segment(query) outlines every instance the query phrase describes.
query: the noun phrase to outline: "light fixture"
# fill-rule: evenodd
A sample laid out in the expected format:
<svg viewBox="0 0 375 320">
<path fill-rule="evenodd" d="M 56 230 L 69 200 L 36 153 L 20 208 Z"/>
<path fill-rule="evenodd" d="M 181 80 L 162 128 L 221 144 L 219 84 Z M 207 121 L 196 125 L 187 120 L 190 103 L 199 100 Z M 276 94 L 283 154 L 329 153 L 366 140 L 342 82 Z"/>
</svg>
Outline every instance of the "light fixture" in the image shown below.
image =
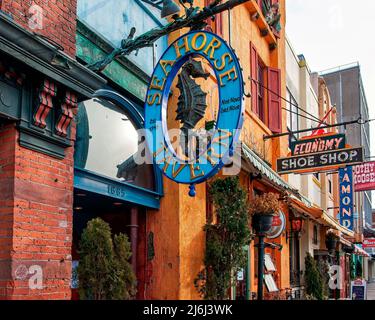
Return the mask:
<svg viewBox="0 0 375 320">
<path fill-rule="evenodd" d="M 88 196 L 84 193 L 77 193 L 76 196 L 81 197 L 85 197 Z"/>
<path fill-rule="evenodd" d="M 113 205 L 116 206 L 121 206 L 124 204 L 120 202 L 114 202 Z"/>
<path fill-rule="evenodd" d="M 174 2 L 174 0 L 163 0 L 163 6 L 161 12 L 161 18 L 163 18 L 176 14 L 180 12 L 180 8 L 179 5 Z"/>
<path fill-rule="evenodd" d="M 288 240 L 293 238 L 297 235 L 298 239 L 300 237 L 303 229 L 304 223 L 304 219 L 301 217 L 295 217 L 290 220 L 291 227 L 290 231 L 287 231 L 287 242 Z"/>
<path fill-rule="evenodd" d="M 83 210 L 83 207 L 74 207 L 74 210 L 78 211 Z"/>
<path fill-rule="evenodd" d="M 293 219 L 291 222 L 291 226 L 292 232 L 294 232 L 298 233 L 302 231 L 303 225 L 303 219 L 301 218 L 296 218 L 298 219 Z"/>
</svg>

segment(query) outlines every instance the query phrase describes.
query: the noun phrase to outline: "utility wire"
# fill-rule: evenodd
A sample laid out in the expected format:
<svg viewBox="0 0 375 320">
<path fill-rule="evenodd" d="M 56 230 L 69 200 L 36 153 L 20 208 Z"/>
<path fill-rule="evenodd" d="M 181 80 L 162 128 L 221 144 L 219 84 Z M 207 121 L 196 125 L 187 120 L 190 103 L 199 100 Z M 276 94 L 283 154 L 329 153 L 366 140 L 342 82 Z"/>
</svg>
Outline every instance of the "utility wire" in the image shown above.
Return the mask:
<svg viewBox="0 0 375 320">
<path fill-rule="evenodd" d="M 318 120 L 302 115 L 297 112 L 289 110 L 286 108 L 282 108 L 282 109 L 287 111 L 293 114 L 295 114 L 301 117 L 306 119 L 317 123 L 321 123 L 321 120 L 318 121 Z"/>
<path fill-rule="evenodd" d="M 281 95 L 270 89 L 257 80 L 252 78 L 253 77 L 249 76 L 248 79 L 257 83 L 262 87 L 268 91 L 272 93 L 280 98 L 286 102 L 292 105 L 301 111 L 305 113 L 311 117 L 315 119 L 316 122 L 321 123 L 325 125 L 329 125 L 325 122 L 322 122 L 322 120 L 312 114 L 308 112 L 302 108 L 297 104 L 295 104 L 283 97 Z M 296 115 L 304 117 L 303 116 L 299 114 Z M 290 110 L 286 110 L 286 111 L 291 112 Z"/>
<path fill-rule="evenodd" d="M 297 130 L 298 131 L 291 131 L 277 134 L 269 135 L 265 135 L 262 139 L 266 140 L 274 138 L 281 137 L 298 133 L 303 133 L 313 131 L 319 129 L 325 129 L 337 127 L 341 126 L 345 126 L 353 124 L 356 124 L 363 125 L 370 122 L 375 121 L 375 119 L 364 120 L 361 118 L 356 119 L 358 120 L 354 120 L 336 124 L 328 125 L 321 126 L 316 128 Z"/>
</svg>

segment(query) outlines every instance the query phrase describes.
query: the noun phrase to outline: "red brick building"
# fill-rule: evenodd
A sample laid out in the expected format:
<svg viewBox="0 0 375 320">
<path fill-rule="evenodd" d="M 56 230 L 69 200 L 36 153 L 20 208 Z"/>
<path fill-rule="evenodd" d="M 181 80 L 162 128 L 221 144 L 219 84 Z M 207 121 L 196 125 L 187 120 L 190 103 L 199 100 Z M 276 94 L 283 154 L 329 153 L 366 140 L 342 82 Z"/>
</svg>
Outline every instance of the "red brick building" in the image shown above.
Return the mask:
<svg viewBox="0 0 375 320">
<path fill-rule="evenodd" d="M 22 299 L 27 298 L 50 299 L 70 299 L 73 192 L 73 160 L 75 132 L 75 126 L 72 120 L 79 101 L 87 99 L 106 82 L 77 62 L 75 58 L 76 0 L 35 1 L 15 0 L 1 0 L 0 5 L 0 90 L 1 94 L 0 105 L 0 299 Z M 42 284 L 43 289 L 39 290 L 32 290 L 33 285 L 37 287 Z"/>
</svg>

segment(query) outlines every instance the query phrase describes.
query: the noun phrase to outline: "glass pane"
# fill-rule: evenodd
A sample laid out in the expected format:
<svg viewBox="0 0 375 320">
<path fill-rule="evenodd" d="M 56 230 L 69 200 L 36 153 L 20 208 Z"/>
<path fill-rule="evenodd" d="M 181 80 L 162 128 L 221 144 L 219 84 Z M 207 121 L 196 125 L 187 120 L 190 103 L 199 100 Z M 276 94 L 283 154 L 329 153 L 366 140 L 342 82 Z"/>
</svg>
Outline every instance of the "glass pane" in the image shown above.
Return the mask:
<svg viewBox="0 0 375 320">
<path fill-rule="evenodd" d="M 272 275 L 271 274 L 267 274 L 264 276 L 264 280 L 268 291 L 271 292 L 278 292 L 279 290 L 275 281 Z"/>
<path fill-rule="evenodd" d="M 271 272 L 275 272 L 276 270 L 276 268 L 274 264 L 270 255 L 269 254 L 265 254 L 265 266 L 267 271 Z"/>
<path fill-rule="evenodd" d="M 87 101 L 80 104 L 79 111 L 77 117 L 77 137 L 75 155 L 75 166 L 79 168 L 85 169 L 113 179 L 150 189 L 154 189 L 154 181 L 153 166 L 145 164 L 141 165 L 136 165 L 132 156 L 138 152 L 138 145 L 139 141 L 137 129 L 132 122 L 123 109 L 107 101 L 95 98 Z"/>
<path fill-rule="evenodd" d="M 146 7 L 151 10 L 147 12 L 134 0 L 78 0 L 78 17 L 86 23 L 101 35 L 111 42 L 116 47 L 120 47 L 122 39 L 127 38 L 132 27 L 136 27 L 136 37 L 158 26 L 158 22 L 165 24 L 164 20 L 159 20 L 160 12 L 151 6 Z M 127 57 L 145 72 L 151 75 L 153 68 L 153 47 L 140 49 L 138 54 L 134 53 Z M 161 55 L 167 47 L 167 38 L 165 37 L 156 42 L 155 51 L 155 59 L 159 59 Z"/>
</svg>

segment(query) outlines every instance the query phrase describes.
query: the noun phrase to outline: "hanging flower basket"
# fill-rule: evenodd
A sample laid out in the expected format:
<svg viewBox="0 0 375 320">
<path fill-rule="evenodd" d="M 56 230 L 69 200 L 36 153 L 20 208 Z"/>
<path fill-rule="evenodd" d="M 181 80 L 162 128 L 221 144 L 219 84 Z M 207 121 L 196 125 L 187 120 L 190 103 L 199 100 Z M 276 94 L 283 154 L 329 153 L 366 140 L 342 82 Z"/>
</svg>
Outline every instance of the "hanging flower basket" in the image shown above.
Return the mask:
<svg viewBox="0 0 375 320">
<path fill-rule="evenodd" d="M 326 248 L 330 251 L 334 251 L 336 248 L 337 243 L 337 239 L 335 235 L 331 233 L 328 233 L 326 237 Z"/>
<path fill-rule="evenodd" d="M 271 193 L 266 193 L 259 196 L 255 196 L 253 200 L 250 203 L 249 212 L 252 217 L 252 226 L 258 235 L 263 235 L 270 231 L 272 227 L 273 218 L 276 212 L 278 212 L 280 209 L 278 198 L 278 195 Z"/>
<path fill-rule="evenodd" d="M 252 220 L 252 226 L 257 234 L 264 234 L 270 231 L 272 227 L 272 225 L 274 214 L 272 213 L 267 214 L 261 213 L 257 213 L 253 215 Z"/>
</svg>

